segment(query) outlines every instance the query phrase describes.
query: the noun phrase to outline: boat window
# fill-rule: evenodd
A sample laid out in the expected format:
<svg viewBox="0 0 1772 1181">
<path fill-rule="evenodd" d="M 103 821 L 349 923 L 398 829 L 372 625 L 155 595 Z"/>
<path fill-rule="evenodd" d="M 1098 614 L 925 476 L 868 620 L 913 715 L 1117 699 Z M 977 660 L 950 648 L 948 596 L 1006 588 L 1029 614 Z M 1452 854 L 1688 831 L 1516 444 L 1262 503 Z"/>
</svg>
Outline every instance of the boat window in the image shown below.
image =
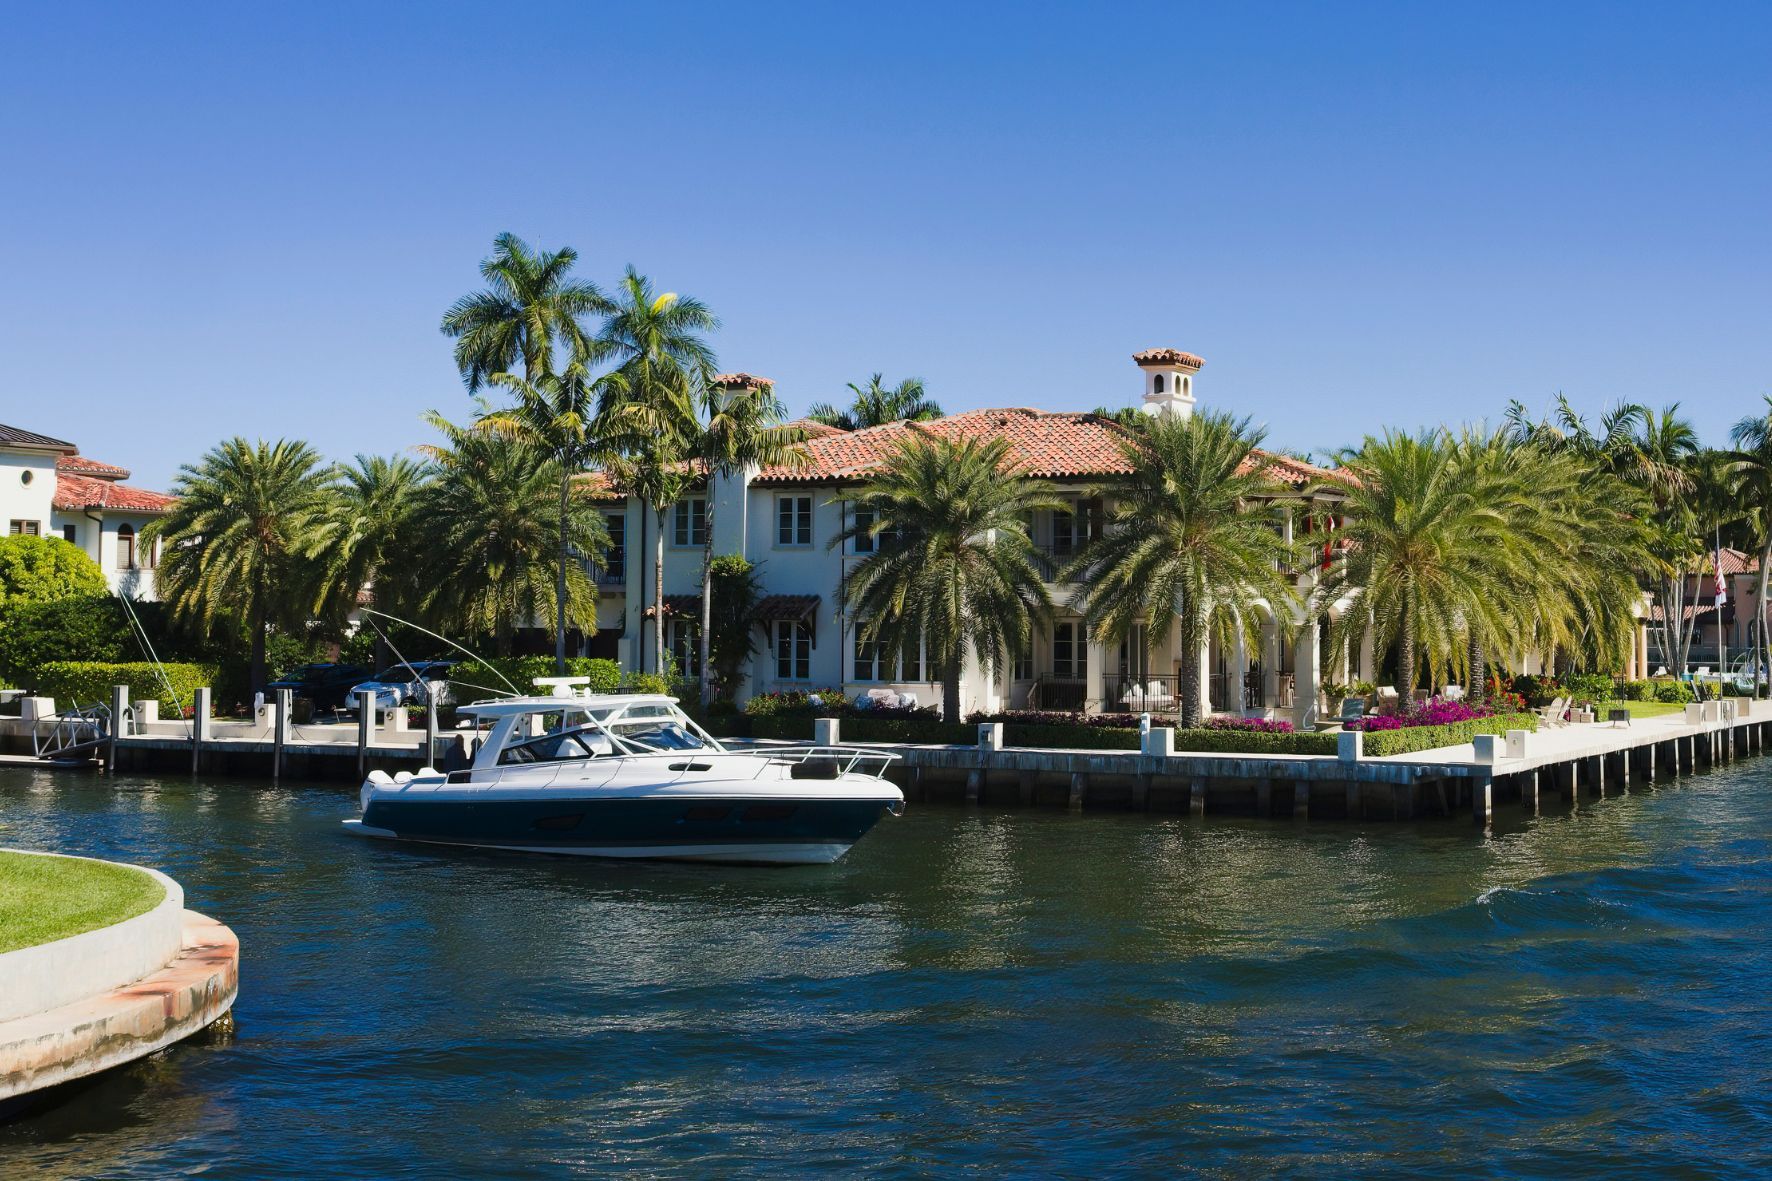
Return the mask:
<svg viewBox="0 0 1772 1181">
<path fill-rule="evenodd" d="M 611 727 L 616 736 L 626 741 L 660 750 L 693 750 L 704 749 L 705 745 L 701 738 L 673 720 L 642 721 L 627 718 Z"/>
<path fill-rule="evenodd" d="M 613 749 L 607 737 L 592 730 L 582 728 L 568 731 L 548 733 L 508 747 L 499 754 L 499 765 L 514 765 L 588 759 L 612 754 Z"/>
</svg>

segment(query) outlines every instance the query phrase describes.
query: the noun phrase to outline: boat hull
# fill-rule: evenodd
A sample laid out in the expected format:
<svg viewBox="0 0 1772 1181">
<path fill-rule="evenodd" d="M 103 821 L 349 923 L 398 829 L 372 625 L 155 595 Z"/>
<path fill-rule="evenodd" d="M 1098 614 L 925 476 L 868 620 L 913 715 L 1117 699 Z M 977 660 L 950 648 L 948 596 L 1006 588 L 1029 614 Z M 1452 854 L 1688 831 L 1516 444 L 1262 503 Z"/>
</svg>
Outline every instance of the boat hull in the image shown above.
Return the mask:
<svg viewBox="0 0 1772 1181">
<path fill-rule="evenodd" d="M 729 795 L 636 797 L 547 793 L 547 797 L 479 798 L 470 802 L 372 797 L 360 821 L 346 821 L 346 828 L 361 835 L 433 844 L 577 856 L 757 864 L 823 864 L 836 861 L 888 811 L 902 807 L 901 795 L 861 798 L 735 798 Z"/>
</svg>

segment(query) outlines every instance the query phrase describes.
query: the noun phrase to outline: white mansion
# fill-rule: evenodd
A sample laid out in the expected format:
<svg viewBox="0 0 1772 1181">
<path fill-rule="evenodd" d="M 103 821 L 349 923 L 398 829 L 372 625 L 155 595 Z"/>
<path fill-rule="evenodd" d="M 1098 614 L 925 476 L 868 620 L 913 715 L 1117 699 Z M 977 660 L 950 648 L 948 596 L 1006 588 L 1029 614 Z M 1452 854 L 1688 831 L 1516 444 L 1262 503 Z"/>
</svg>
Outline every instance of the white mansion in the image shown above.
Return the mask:
<svg viewBox="0 0 1772 1181">
<path fill-rule="evenodd" d="M 760 652 L 751 663 L 744 695 L 794 688 L 839 689 L 849 697 L 880 687 L 914 695 L 922 706 L 940 702 L 939 672 L 918 652 L 894 660 L 859 639 L 839 600 L 844 570 L 867 555 L 867 539 L 832 548 L 850 511 L 844 493 L 867 479 L 908 432 L 950 437 L 1005 437 L 1027 473 L 1052 481 L 1070 502 L 1066 509 L 1038 514 L 1032 536 L 1050 571 L 1058 570 L 1075 549 L 1102 528 L 1106 508 L 1092 488 L 1122 468 L 1119 425 L 1097 414 L 1013 408 L 970 411 L 927 422 L 898 422 L 851 432 L 808 423 L 810 464 L 795 468 L 760 468 L 674 505 L 666 530 L 664 584 L 669 644 L 683 669 L 693 672 L 699 612 L 699 581 L 708 494 L 714 498 L 714 552 L 742 554 L 756 565 L 765 593 L 756 616 Z M 1072 603 L 1075 587 L 1054 582 L 1048 588 L 1058 611 L 1027 659 L 991 671 L 969 661 L 961 681 L 963 711 L 1026 708 L 1103 711 L 1174 709 L 1179 683 L 1175 629 L 1161 643 L 1141 632 L 1111 649 L 1092 643 Z M 1372 652 L 1357 653 L 1352 668 L 1320 668 L 1318 630 L 1267 619 L 1259 647 L 1208 645 L 1201 704 L 1209 710 L 1310 720 L 1326 670 L 1333 681 L 1372 676 Z M 616 657 L 628 668 L 652 667 L 652 514 L 640 503 L 611 499 L 605 513 L 614 548 L 601 576 L 600 633 L 588 644 L 591 654 Z M 1142 406 L 1147 413 L 1187 415 L 1193 410 L 1201 358 L 1175 349 L 1150 349 L 1133 356 L 1143 378 Z M 1286 456 L 1258 451 L 1271 477 L 1292 493 L 1336 481 L 1335 474 Z M 1318 491 L 1308 509 L 1287 514 L 1287 531 L 1329 530 L 1337 519 L 1334 493 Z M 768 384 L 749 374 L 727 374 L 718 379 L 730 388 Z M 1299 575 L 1304 586 L 1317 574 L 1314 569 Z"/>
<path fill-rule="evenodd" d="M 154 599 L 154 553 L 137 539 L 142 528 L 174 503 L 170 496 L 122 484 L 131 474 L 125 469 L 83 457 L 73 443 L 0 424 L 0 519 L 8 533 L 61 538 L 80 547 L 101 566 L 112 589 L 139 599 Z"/>
</svg>

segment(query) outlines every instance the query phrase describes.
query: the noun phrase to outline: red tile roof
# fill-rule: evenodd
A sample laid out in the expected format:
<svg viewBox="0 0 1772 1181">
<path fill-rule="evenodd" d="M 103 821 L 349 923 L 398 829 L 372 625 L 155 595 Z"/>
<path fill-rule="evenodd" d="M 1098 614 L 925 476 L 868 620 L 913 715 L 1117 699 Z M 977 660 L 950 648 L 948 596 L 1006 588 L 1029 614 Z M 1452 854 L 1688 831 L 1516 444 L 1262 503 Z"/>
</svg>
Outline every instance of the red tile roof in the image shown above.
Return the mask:
<svg viewBox="0 0 1772 1181">
<path fill-rule="evenodd" d="M 1153 348 L 1140 351 L 1132 355 L 1132 359 L 1139 365 L 1181 366 L 1197 370 L 1203 366 L 1204 360 L 1196 355 L 1172 348 Z"/>
<path fill-rule="evenodd" d="M 49 450 L 73 453 L 78 449 L 71 443 L 0 423 L 0 446 L 24 448 L 34 450 Z"/>
<path fill-rule="evenodd" d="M 161 493 L 126 486 L 109 479 L 100 479 L 64 471 L 59 473 L 52 507 L 62 511 L 106 510 L 146 513 L 163 513 L 175 503 L 175 498 Z"/>
<path fill-rule="evenodd" d="M 802 467 L 780 465 L 764 468 L 757 478 L 758 483 L 827 483 L 863 479 L 876 472 L 903 440 L 914 435 L 951 439 L 1007 437 L 1012 455 L 1028 475 L 1045 478 L 1083 478 L 1123 473 L 1129 469 L 1118 443 L 1126 437 L 1124 429 L 1110 419 L 1092 413 L 1043 411 L 1025 408 L 974 410 L 935 420 L 891 423 L 851 432 L 833 431 L 808 439 L 809 463 Z M 1285 456 L 1258 450 L 1268 476 L 1295 489 L 1319 480 L 1337 478 L 1337 474 Z"/>
<path fill-rule="evenodd" d="M 57 458 L 56 465 L 57 472 L 82 474 L 103 479 L 119 480 L 128 478 L 131 473 L 126 469 L 77 455 L 64 455 Z"/>
<path fill-rule="evenodd" d="M 1726 576 L 1757 573 L 1760 565 L 1757 556 L 1733 548 L 1725 547 L 1721 551 L 1721 572 Z M 1711 565 L 1718 565 L 1714 561 Z"/>
</svg>

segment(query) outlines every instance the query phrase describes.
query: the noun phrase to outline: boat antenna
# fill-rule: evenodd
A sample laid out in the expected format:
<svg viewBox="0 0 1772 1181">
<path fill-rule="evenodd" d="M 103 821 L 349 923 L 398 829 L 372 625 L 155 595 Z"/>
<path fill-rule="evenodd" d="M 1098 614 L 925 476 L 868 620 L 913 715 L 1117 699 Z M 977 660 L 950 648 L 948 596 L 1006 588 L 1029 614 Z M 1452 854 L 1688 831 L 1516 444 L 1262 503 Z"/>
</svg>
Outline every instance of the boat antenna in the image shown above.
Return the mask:
<svg viewBox="0 0 1772 1181">
<path fill-rule="evenodd" d="M 444 636 L 404 619 L 365 606 L 359 608 L 365 615 L 378 616 L 413 628 L 444 643 L 488 668 L 509 686 L 512 696 L 521 696 L 522 692 L 493 665 L 477 654 Z M 370 620 L 371 625 L 401 660 L 408 663 L 384 632 Z"/>
</svg>

